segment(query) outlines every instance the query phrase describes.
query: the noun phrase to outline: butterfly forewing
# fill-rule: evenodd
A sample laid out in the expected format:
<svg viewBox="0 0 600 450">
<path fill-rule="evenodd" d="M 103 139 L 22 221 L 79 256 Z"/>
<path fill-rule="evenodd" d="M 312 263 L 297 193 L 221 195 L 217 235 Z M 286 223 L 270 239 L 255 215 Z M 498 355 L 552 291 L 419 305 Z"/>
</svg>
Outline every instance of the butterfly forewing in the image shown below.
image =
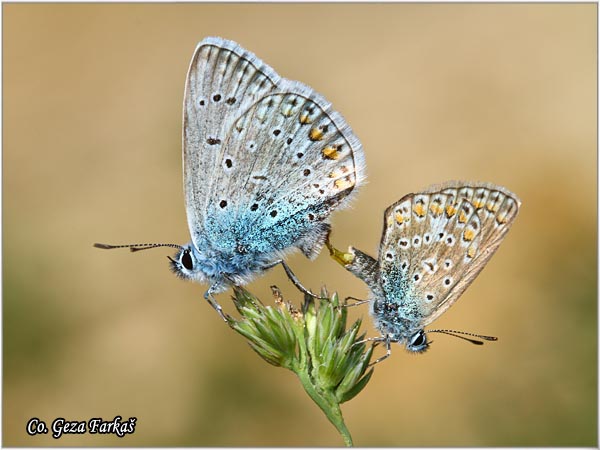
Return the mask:
<svg viewBox="0 0 600 450">
<path fill-rule="evenodd" d="M 196 49 L 188 71 L 184 100 L 183 151 L 184 164 L 184 185 L 189 226 L 194 240 L 198 227 L 203 227 L 211 191 L 218 190 L 219 177 L 211 176 L 222 164 L 222 145 L 229 129 L 238 120 L 239 116 L 267 93 L 274 90 L 281 79 L 273 70 L 254 55 L 232 42 L 217 38 L 207 38 L 200 43 Z"/>
<path fill-rule="evenodd" d="M 457 182 L 428 189 L 424 193 L 408 195 L 386 210 L 384 233 L 381 244 L 379 258 L 381 269 L 382 287 L 389 302 L 392 298 L 414 323 L 414 328 L 421 328 L 434 320 L 455 302 L 485 265 L 504 237 L 517 214 L 519 205 L 518 199 L 503 188 L 481 183 L 463 184 Z"/>
</svg>

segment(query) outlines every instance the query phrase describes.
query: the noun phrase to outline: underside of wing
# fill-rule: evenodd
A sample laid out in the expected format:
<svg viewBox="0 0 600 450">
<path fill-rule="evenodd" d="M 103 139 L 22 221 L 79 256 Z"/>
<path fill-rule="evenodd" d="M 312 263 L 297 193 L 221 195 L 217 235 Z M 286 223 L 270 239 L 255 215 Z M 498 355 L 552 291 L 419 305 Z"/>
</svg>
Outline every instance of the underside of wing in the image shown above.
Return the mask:
<svg viewBox="0 0 600 450">
<path fill-rule="evenodd" d="M 501 243 L 517 214 L 520 203 L 516 197 L 504 188 L 482 183 L 455 182 L 417 194 L 410 194 L 386 210 L 384 233 L 379 254 L 384 290 L 390 295 L 397 295 L 398 288 L 402 291 L 404 302 L 410 305 L 413 315 L 420 317 L 420 327 L 429 324 L 454 303 L 482 269 Z"/>
<path fill-rule="evenodd" d="M 333 110 L 329 102 L 310 88 L 301 83 L 279 78 L 274 71 L 248 52 L 233 44 L 216 47 L 212 44 L 201 45 L 192 63 L 188 84 L 200 86 L 195 92 L 188 89 L 190 101 L 186 101 L 186 187 L 190 227 L 202 227 L 203 235 L 226 253 L 234 247 L 252 253 L 282 252 L 291 247 L 299 247 L 308 258 L 318 255 L 329 229 L 327 219 L 332 210 L 342 206 L 364 177 L 364 159 L 360 143 L 340 114 Z M 210 107 L 197 112 L 200 98 Z M 215 95 L 220 95 L 219 101 L 214 101 Z"/>
<path fill-rule="evenodd" d="M 246 225 L 250 230 L 258 230 L 263 239 L 282 250 L 293 245 L 300 247 L 307 256 L 316 256 L 321 247 L 328 228 L 327 219 L 332 210 L 341 206 L 362 179 L 362 151 L 359 143 L 345 122 L 324 99 L 301 84 L 289 82 L 282 91 L 267 95 L 247 111 L 232 127 L 222 147 L 220 166 L 214 169 L 222 171 L 218 186 L 211 190 L 209 203 L 215 210 L 210 212 L 221 217 L 220 222 L 236 226 Z M 260 240 L 252 240 L 257 246 Z"/>
<path fill-rule="evenodd" d="M 193 238 L 204 225 L 205 212 L 208 205 L 210 189 L 214 189 L 215 176 L 213 172 L 216 166 L 220 164 L 221 149 L 227 133 L 242 113 L 267 93 L 274 90 L 281 80 L 274 70 L 260 60 L 254 55 L 233 42 L 209 36 L 196 47 L 187 75 L 184 99 L 183 124 L 183 150 L 184 184 L 188 222 Z"/>
</svg>

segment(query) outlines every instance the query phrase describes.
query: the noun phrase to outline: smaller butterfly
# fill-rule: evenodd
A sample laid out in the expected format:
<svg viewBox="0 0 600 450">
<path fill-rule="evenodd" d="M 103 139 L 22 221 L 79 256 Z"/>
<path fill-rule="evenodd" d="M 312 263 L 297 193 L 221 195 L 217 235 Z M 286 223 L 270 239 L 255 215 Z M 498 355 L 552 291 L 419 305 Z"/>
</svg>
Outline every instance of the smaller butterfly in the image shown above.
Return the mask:
<svg viewBox="0 0 600 450">
<path fill-rule="evenodd" d="M 385 343 L 387 352 L 376 363 L 390 356 L 392 342 L 402 343 L 411 352 L 422 353 L 431 345 L 423 329 L 454 304 L 483 268 L 497 249 L 517 216 L 521 203 L 519 199 L 505 188 L 488 183 L 468 182 L 450 182 L 445 184 L 432 186 L 420 193 L 408 194 L 386 209 L 384 216 L 384 227 L 377 260 L 352 246 L 347 253 L 343 253 L 328 244 L 332 257 L 339 263 L 367 284 L 371 292 L 371 298 L 354 304 L 370 302 L 372 316 L 382 336 L 367 340 Z M 493 337 L 448 330 L 428 330 L 457 336 L 477 344 L 483 342 L 457 335 L 462 334 L 486 340 L 497 340 Z"/>
</svg>

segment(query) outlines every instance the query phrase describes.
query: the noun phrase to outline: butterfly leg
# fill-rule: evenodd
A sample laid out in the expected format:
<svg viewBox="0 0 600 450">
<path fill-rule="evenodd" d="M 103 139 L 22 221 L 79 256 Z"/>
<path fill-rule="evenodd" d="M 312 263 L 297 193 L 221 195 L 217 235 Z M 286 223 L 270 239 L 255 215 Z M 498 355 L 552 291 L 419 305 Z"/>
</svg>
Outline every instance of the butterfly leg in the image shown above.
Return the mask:
<svg viewBox="0 0 600 450">
<path fill-rule="evenodd" d="M 281 260 L 279 262 L 283 267 L 287 275 L 290 280 L 301 292 L 314 298 L 319 298 L 321 297 L 313 293 L 304 287 L 290 268 L 285 261 Z"/>
<path fill-rule="evenodd" d="M 382 338 L 384 337 L 379 337 L 381 338 L 377 338 L 381 341 L 384 341 L 386 346 L 386 354 L 383 356 L 374 361 L 373 363 L 369 364 L 369 367 L 373 366 L 383 361 L 388 358 L 391 354 L 391 341 L 388 337 Z"/>
<path fill-rule="evenodd" d="M 369 302 L 371 301 L 367 299 L 367 300 L 360 299 L 353 297 L 350 296 L 345 298 L 345 304 L 341 306 L 344 307 L 352 307 L 361 305 Z M 351 304 L 347 304 L 348 299 L 349 300 L 351 300 L 355 301 L 355 302 Z"/>
<path fill-rule="evenodd" d="M 391 354 L 391 341 L 389 336 L 384 337 L 380 335 L 379 337 L 369 338 L 361 340 L 354 343 L 353 346 L 363 343 L 370 342 L 374 342 L 374 346 L 381 342 L 385 342 L 386 348 L 386 354 L 380 358 L 371 363 L 368 367 L 374 366 L 376 364 L 388 358 Z"/>
<path fill-rule="evenodd" d="M 216 285 L 213 285 L 205 292 L 204 297 L 208 302 L 217 312 L 222 319 L 226 322 L 228 322 L 228 316 L 224 313 L 220 304 L 214 299 L 213 295 L 212 295 L 215 289 L 214 289 Z"/>
<path fill-rule="evenodd" d="M 282 265 L 288 277 L 293 284 L 303 293 L 315 298 L 320 298 L 318 295 L 314 294 L 304 287 L 288 265 L 282 260 L 278 260 L 271 263 L 264 267 L 265 270 L 273 267 L 278 264 Z"/>
<path fill-rule="evenodd" d="M 384 341 L 384 338 L 382 337 L 377 337 L 373 338 L 367 338 L 353 343 L 352 346 L 358 345 L 364 343 L 370 342 L 374 342 L 374 345 L 378 345 L 379 343 Z"/>
</svg>

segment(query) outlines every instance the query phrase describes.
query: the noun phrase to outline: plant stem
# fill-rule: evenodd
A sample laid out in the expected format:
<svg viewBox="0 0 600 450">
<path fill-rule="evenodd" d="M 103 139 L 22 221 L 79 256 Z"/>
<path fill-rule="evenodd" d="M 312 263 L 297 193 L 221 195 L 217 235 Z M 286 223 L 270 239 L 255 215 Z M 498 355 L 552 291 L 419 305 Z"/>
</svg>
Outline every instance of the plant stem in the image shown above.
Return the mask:
<svg viewBox="0 0 600 450">
<path fill-rule="evenodd" d="M 329 420 L 336 428 L 343 438 L 344 442 L 347 447 L 353 446 L 352 438 L 349 431 L 345 425 L 339 404 L 333 399 L 328 398 L 329 396 L 325 393 L 319 392 L 315 387 L 314 382 L 310 377 L 307 370 L 300 369 L 298 370 L 294 370 L 299 378 L 304 388 L 307 393 L 326 415 Z"/>
</svg>

